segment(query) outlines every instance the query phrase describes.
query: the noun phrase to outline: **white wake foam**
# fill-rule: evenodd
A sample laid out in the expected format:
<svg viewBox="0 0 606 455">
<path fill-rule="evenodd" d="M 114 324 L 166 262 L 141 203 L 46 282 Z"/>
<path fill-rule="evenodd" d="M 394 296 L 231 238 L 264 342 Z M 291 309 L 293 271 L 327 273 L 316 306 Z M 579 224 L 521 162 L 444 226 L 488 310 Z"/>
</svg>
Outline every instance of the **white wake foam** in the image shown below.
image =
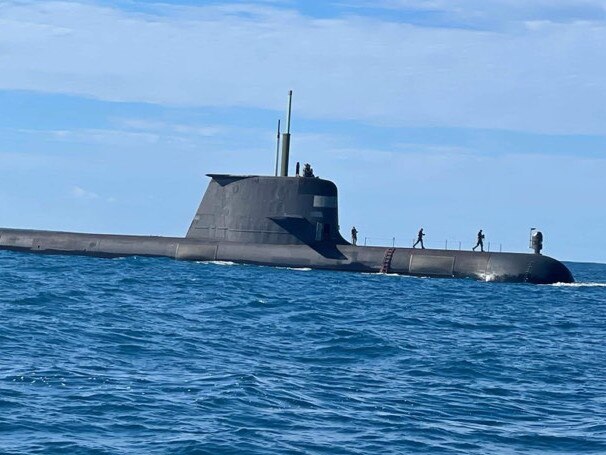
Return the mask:
<svg viewBox="0 0 606 455">
<path fill-rule="evenodd" d="M 551 286 L 560 287 L 606 287 L 606 283 L 594 282 L 579 282 L 575 283 L 557 283 L 551 284 Z"/>
<path fill-rule="evenodd" d="M 197 263 L 202 264 L 209 264 L 225 266 L 231 266 L 236 265 L 236 263 L 229 261 L 196 261 Z"/>
<path fill-rule="evenodd" d="M 369 272 L 360 272 L 360 275 L 376 276 L 389 277 L 396 277 L 401 278 L 408 279 L 427 278 L 425 277 L 419 276 L 407 275 L 395 273 L 391 273 Z"/>
</svg>

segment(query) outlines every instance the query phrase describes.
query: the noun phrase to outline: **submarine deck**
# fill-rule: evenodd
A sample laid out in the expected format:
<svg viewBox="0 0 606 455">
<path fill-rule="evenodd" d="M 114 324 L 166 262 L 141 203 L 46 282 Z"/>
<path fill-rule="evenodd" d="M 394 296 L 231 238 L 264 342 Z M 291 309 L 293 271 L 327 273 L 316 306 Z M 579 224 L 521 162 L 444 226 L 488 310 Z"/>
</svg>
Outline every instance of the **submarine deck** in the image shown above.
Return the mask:
<svg viewBox="0 0 606 455">
<path fill-rule="evenodd" d="M 145 236 L 14 229 L 0 229 L 0 249 L 47 254 L 64 254 L 102 257 L 145 256 L 167 257 L 185 260 L 211 261 L 216 260 L 285 267 L 306 267 L 319 269 L 377 273 L 382 271 L 390 273 L 419 276 L 470 278 L 488 281 L 526 282 L 539 283 L 574 282 L 572 274 L 561 262 L 546 256 L 523 253 L 480 252 L 436 249 L 390 248 L 377 246 L 357 246 L 324 242 L 311 245 L 273 245 L 248 243 L 209 241 L 180 237 Z M 389 263 L 385 264 L 390 249 Z"/>
</svg>

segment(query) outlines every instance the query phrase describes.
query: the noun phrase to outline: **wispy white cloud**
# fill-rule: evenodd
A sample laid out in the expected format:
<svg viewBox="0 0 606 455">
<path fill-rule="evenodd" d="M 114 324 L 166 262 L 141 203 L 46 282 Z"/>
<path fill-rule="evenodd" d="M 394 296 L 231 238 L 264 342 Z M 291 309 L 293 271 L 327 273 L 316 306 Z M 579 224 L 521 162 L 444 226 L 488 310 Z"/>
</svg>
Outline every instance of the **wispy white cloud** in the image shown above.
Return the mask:
<svg viewBox="0 0 606 455">
<path fill-rule="evenodd" d="M 77 186 L 73 186 L 69 192 L 69 196 L 74 199 L 82 201 L 97 201 L 106 203 L 111 204 L 118 202 L 117 198 L 112 196 L 108 197 L 103 197 L 97 193 L 86 189 L 76 185 Z"/>
<path fill-rule="evenodd" d="M 348 4 L 354 7 L 408 11 L 417 11 L 443 14 L 447 18 L 459 24 L 505 24 L 514 22 L 537 21 L 569 22 L 582 21 L 606 22 L 606 1 L 602 0 L 531 0 L 527 1 L 511 0 L 371 0 L 351 0 Z"/>
<path fill-rule="evenodd" d="M 124 128 L 139 131 L 143 131 L 161 133 L 166 133 L 190 136 L 194 136 L 211 137 L 226 133 L 228 128 L 222 125 L 205 125 L 185 124 L 171 123 L 155 120 L 132 118 L 120 118 L 115 120 L 116 123 Z"/>
<path fill-rule="evenodd" d="M 111 127 L 107 128 L 36 129 L 23 128 L 15 129 L 6 129 L 22 136 L 45 141 L 48 149 L 48 141 L 73 146 L 85 146 L 79 148 L 78 153 L 86 152 L 92 146 L 112 147 L 123 152 L 140 153 L 142 149 L 163 149 L 165 153 L 194 149 L 210 143 L 221 144 L 225 147 L 233 147 L 237 140 L 258 142 L 259 137 L 268 136 L 267 131 L 260 131 L 253 128 L 237 128 L 219 125 L 203 125 L 165 122 L 160 120 L 132 118 L 110 118 Z M 11 155 L 11 162 L 23 162 L 29 157 L 25 153 L 23 157 Z"/>
<path fill-rule="evenodd" d="M 243 106 L 283 110 L 283 93 L 290 88 L 295 88 L 297 114 L 315 118 L 351 119 L 388 125 L 496 128 L 541 132 L 606 134 L 606 64 L 603 58 L 606 39 L 606 23 L 581 21 L 565 23 L 531 21 L 532 15 L 525 15 L 529 25 L 514 30 L 486 31 L 429 27 L 351 16 L 333 19 L 316 19 L 288 9 L 246 4 L 197 7 L 157 6 L 143 14 L 88 3 L 4 1 L 0 14 L 0 88 L 77 94 L 108 100 L 196 106 Z M 465 12 L 476 7 L 489 14 L 478 0 L 458 3 Z M 449 2 L 433 1 L 435 8 L 448 8 Z M 586 4 L 598 7 L 602 4 L 595 0 Z M 496 3 L 514 5 L 504 0 Z M 404 2 L 413 6 L 421 2 Z"/>
<path fill-rule="evenodd" d="M 43 130 L 41 129 L 19 129 L 18 132 L 28 135 L 41 136 L 54 140 L 75 143 L 95 143 L 107 145 L 134 145 L 155 144 L 161 141 L 161 136 L 150 132 L 134 131 L 123 129 L 82 128 L 82 129 Z"/>
<path fill-rule="evenodd" d="M 74 186 L 71 190 L 70 192 L 71 196 L 77 199 L 90 200 L 92 200 L 99 199 L 99 195 L 97 193 L 86 190 L 78 186 Z"/>
</svg>

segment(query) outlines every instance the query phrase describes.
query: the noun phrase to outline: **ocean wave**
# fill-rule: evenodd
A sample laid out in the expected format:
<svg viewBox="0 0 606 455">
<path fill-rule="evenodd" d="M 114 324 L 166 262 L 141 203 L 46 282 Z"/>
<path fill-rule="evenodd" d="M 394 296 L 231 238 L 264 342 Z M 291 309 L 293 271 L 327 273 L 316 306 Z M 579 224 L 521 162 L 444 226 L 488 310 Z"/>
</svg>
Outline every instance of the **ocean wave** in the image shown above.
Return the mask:
<svg viewBox="0 0 606 455">
<path fill-rule="evenodd" d="M 333 272 L 295 273 L 272 267 L 240 266 L 222 260 L 196 263 L 149 258 L 111 262 L 75 257 L 37 256 L 3 252 L 0 264 L 0 396 L 1 418 L 0 453 L 256 453 L 333 453 L 353 454 L 382 453 L 606 453 L 603 416 L 606 369 L 606 312 L 606 266 L 570 264 L 577 281 L 560 292 L 547 286 L 485 286 L 472 280 L 424 279 L 408 276 Z"/>
</svg>

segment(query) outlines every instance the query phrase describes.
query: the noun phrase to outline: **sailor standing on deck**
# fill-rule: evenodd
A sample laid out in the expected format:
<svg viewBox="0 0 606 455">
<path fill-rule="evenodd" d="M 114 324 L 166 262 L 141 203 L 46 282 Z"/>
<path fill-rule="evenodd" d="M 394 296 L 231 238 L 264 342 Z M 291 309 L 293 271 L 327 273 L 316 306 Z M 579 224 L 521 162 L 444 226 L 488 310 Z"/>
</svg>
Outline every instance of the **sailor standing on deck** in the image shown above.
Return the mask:
<svg viewBox="0 0 606 455">
<path fill-rule="evenodd" d="M 483 230 L 480 230 L 477 235 L 477 243 L 473 248 L 472 250 L 475 251 L 475 250 L 479 245 L 481 249 L 481 252 L 484 252 L 483 245 L 483 241 L 485 237 L 485 236 L 482 231 Z"/>
<path fill-rule="evenodd" d="M 421 228 L 418 233 L 418 237 L 416 242 L 413 244 L 413 248 L 415 248 L 417 244 L 421 243 L 421 248 L 424 249 L 423 238 L 425 235 L 423 231 L 423 228 Z"/>
<path fill-rule="evenodd" d="M 357 244 L 357 234 L 358 232 L 355 227 L 356 226 L 352 227 L 351 234 L 352 242 L 353 246 L 356 246 Z"/>
</svg>

